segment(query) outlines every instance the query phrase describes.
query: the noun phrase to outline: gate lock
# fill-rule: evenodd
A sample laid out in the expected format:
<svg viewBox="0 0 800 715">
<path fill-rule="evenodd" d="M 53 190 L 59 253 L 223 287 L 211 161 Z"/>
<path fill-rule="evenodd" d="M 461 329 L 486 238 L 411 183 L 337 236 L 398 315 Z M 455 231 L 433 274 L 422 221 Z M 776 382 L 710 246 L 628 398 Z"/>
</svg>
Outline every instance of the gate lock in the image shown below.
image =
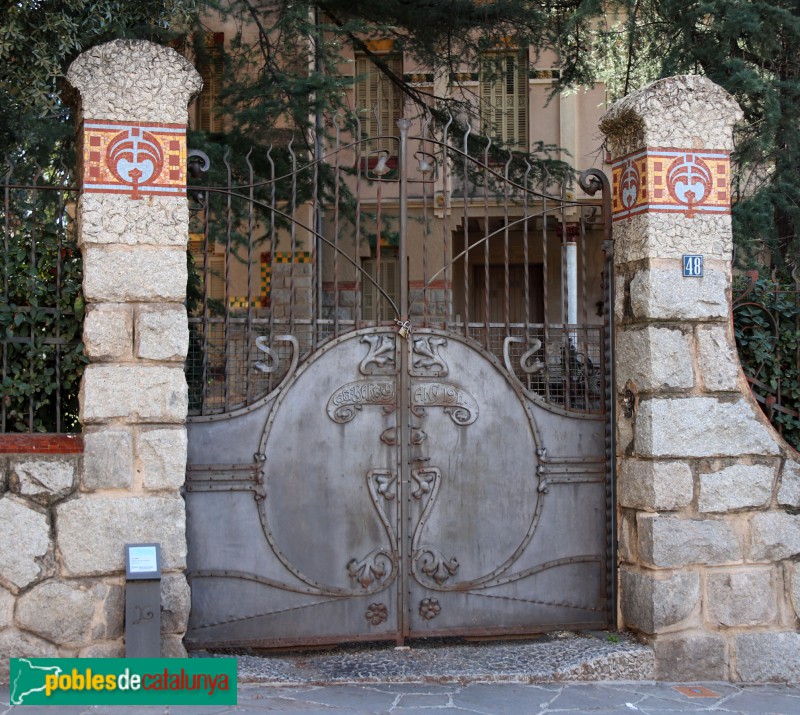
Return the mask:
<svg viewBox="0 0 800 715">
<path fill-rule="evenodd" d="M 399 327 L 399 336 L 406 339 L 411 331 L 411 324 L 410 320 L 401 321 L 395 318 L 395 322 Z"/>
</svg>

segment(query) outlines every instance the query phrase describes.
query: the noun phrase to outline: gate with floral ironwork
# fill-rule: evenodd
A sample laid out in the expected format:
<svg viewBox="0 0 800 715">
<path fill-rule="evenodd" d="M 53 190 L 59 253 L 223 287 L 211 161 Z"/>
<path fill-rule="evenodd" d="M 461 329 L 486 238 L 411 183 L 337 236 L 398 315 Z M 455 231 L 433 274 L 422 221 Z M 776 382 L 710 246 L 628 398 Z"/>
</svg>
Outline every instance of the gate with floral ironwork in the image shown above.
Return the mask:
<svg viewBox="0 0 800 715">
<path fill-rule="evenodd" d="M 225 186 L 195 188 L 193 248 L 199 298 L 191 319 L 189 459 L 186 488 L 192 611 L 187 642 L 192 646 L 261 646 L 456 635 L 517 634 L 564 627 L 603 627 L 613 620 L 610 310 L 610 216 L 606 178 L 596 170 L 585 172 L 575 190 L 558 184 L 522 158 L 471 149 L 469 131 L 458 135 L 424 118 L 400 121 L 397 136 L 360 139 L 360 128 L 333 121 L 328 155 L 306 162 L 291 146 L 237 163 L 225 157 Z"/>
</svg>

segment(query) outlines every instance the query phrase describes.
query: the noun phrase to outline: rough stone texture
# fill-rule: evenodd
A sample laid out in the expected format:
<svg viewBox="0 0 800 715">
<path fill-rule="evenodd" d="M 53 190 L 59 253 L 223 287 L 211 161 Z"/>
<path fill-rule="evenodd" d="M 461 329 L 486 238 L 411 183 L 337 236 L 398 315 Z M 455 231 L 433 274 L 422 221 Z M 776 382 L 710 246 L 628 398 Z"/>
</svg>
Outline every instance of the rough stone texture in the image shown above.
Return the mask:
<svg viewBox="0 0 800 715">
<path fill-rule="evenodd" d="M 80 243 L 85 244 L 113 244 L 133 246 L 142 245 L 177 246 L 185 249 L 188 235 L 182 231 L 175 231 L 176 227 L 187 226 L 189 217 L 188 204 L 185 197 L 154 196 L 132 201 L 130 196 L 100 193 L 84 193 L 79 197 L 78 210 L 81 216 Z"/>
<path fill-rule="evenodd" d="M 754 514 L 751 521 L 751 544 L 748 558 L 752 561 L 773 562 L 792 557 L 800 554 L 800 515 L 789 514 L 784 512 L 767 512 Z"/>
<path fill-rule="evenodd" d="M 743 557 L 741 546 L 732 528 L 725 521 L 715 520 L 683 519 L 674 517 L 640 513 L 637 518 L 640 555 L 643 561 L 657 567 L 673 568 L 692 565 L 732 563 L 741 561 Z"/>
<path fill-rule="evenodd" d="M 759 465 L 750 466 L 737 464 L 713 473 L 700 474 L 700 486 L 698 508 L 700 512 L 724 512 L 740 508 L 766 506 L 771 499 L 775 474 L 775 468 L 771 466 Z"/>
<path fill-rule="evenodd" d="M 124 632 L 125 593 L 123 585 L 109 584 L 103 607 L 105 626 L 105 637 L 108 639 L 117 639 L 122 637 Z"/>
<path fill-rule="evenodd" d="M 185 248 L 143 248 L 133 251 L 126 247 L 85 245 L 83 249 L 84 269 L 83 289 L 86 300 L 90 302 L 180 302 L 185 298 L 187 271 Z"/>
<path fill-rule="evenodd" d="M 78 654 L 79 658 L 122 658 L 126 655 L 123 642 L 112 642 L 110 643 L 96 643 L 80 650 Z"/>
<path fill-rule="evenodd" d="M 763 570 L 737 571 L 708 574 L 706 578 L 706 607 L 709 620 L 716 626 L 728 627 L 766 625 L 774 620 L 777 612 L 773 573 Z"/>
<path fill-rule="evenodd" d="M 187 123 L 187 104 L 202 88 L 202 80 L 194 67 L 183 57 L 173 50 L 149 42 L 137 40 L 115 40 L 84 52 L 69 66 L 66 81 L 81 93 L 83 117 L 122 121 L 147 121 L 167 123 Z"/>
<path fill-rule="evenodd" d="M 91 638 L 91 626 L 95 611 L 95 600 L 90 592 L 56 581 L 51 580 L 35 587 L 19 599 L 16 612 L 16 623 L 22 628 L 55 643 L 62 645 L 87 645 Z"/>
<path fill-rule="evenodd" d="M 681 275 L 679 261 L 674 268 L 652 268 L 639 271 L 630 281 L 630 297 L 633 314 L 637 319 L 676 320 L 694 320 L 727 319 L 730 310 L 728 302 L 729 286 L 729 277 L 726 273 L 706 266 L 704 277 L 688 280 Z"/>
<path fill-rule="evenodd" d="M 50 545 L 50 536 L 47 515 L 28 507 L 8 495 L 0 499 L 0 522 L 3 526 L 0 542 L 0 577 L 18 589 L 26 587 L 40 577 L 41 566 L 38 560 L 45 556 Z"/>
<path fill-rule="evenodd" d="M 186 630 L 191 604 L 191 595 L 189 585 L 185 577 L 181 575 L 170 575 L 163 578 L 161 585 L 161 634 L 183 634 Z"/>
<path fill-rule="evenodd" d="M 723 89 L 704 77 L 693 75 L 681 75 L 659 80 L 615 103 L 601 119 L 600 130 L 609 137 L 613 157 L 621 156 L 646 146 L 653 147 L 683 147 L 724 150 L 733 150 L 732 125 L 742 117 L 742 112 L 735 100 Z"/>
<path fill-rule="evenodd" d="M 10 658 L 21 657 L 46 658 L 59 656 L 56 646 L 31 634 L 10 628 L 0 632 L 0 683 L 8 682 Z"/>
<path fill-rule="evenodd" d="M 133 366 L 121 366 L 90 364 L 85 370 L 80 392 L 81 418 L 84 424 L 100 423 L 117 418 L 130 422 L 163 422 L 184 423 L 188 408 L 188 390 L 182 366 L 139 365 Z"/>
<path fill-rule="evenodd" d="M 83 338 L 86 354 L 91 360 L 116 361 L 131 359 L 133 343 L 133 329 L 132 312 L 129 306 L 117 304 L 89 305 L 85 318 L 83 329 Z"/>
<path fill-rule="evenodd" d="M 698 355 L 702 381 L 706 389 L 712 391 L 735 391 L 739 389 L 740 364 L 735 348 L 730 342 L 727 336 L 727 329 L 721 326 L 702 327 L 697 329 Z"/>
<path fill-rule="evenodd" d="M 85 432 L 84 437 L 84 464 L 83 485 L 85 489 L 127 488 L 131 485 L 134 473 L 133 442 L 131 433 L 127 430 L 111 428 Z"/>
<path fill-rule="evenodd" d="M 790 591 L 790 596 L 796 617 L 800 620 L 800 565 L 795 564 L 792 570 Z"/>
<path fill-rule="evenodd" d="M 180 497 L 168 498 L 156 496 L 123 498 L 101 497 L 92 498 L 87 496 L 79 500 L 70 501 L 56 507 L 57 545 L 61 553 L 63 570 L 67 575 L 74 576 L 107 574 L 124 570 L 124 544 L 158 542 L 162 545 L 162 566 L 165 571 L 185 568 L 186 551 L 185 530 L 185 504 Z"/>
<path fill-rule="evenodd" d="M 746 682 L 800 682 L 800 632 L 766 632 L 764 633 L 742 633 L 735 637 L 736 657 L 736 666 L 740 680 Z"/>
<path fill-rule="evenodd" d="M 74 489 L 75 481 L 75 465 L 73 461 L 57 460 L 47 461 L 43 459 L 33 459 L 17 462 L 12 459 L 10 476 L 11 490 L 23 496 L 43 504 L 49 504 L 69 494 Z"/>
<path fill-rule="evenodd" d="M 162 636 L 161 647 L 161 656 L 167 658 L 184 658 L 188 655 L 181 636 L 176 634 L 167 634 Z"/>
<path fill-rule="evenodd" d="M 187 457 L 187 436 L 186 429 L 182 427 L 173 428 L 145 430 L 138 434 L 136 440 L 136 451 L 138 458 L 138 470 L 142 476 L 142 483 L 148 490 L 178 489 L 185 481 Z"/>
<path fill-rule="evenodd" d="M 635 512 L 623 512 L 619 522 L 618 533 L 618 547 L 619 557 L 622 562 L 633 563 L 637 561 L 636 548 L 637 544 Z"/>
<path fill-rule="evenodd" d="M 670 681 L 688 681 L 721 680 L 727 678 L 727 661 L 725 640 L 721 636 L 699 632 L 689 632 L 667 638 L 659 637 L 654 644 L 656 663 L 656 679 Z"/>
<path fill-rule="evenodd" d="M 731 217 L 727 215 L 701 213 L 689 218 L 682 214 L 661 214 L 654 212 L 646 212 L 632 216 L 627 220 L 615 223 L 613 230 L 615 242 L 614 258 L 617 265 L 650 259 L 674 259 L 685 254 L 704 254 L 705 260 L 730 261 L 732 254 L 731 227 Z"/>
<path fill-rule="evenodd" d="M 12 622 L 15 599 L 14 595 L 4 588 L 0 587 L 0 629 L 8 627 Z"/>
<path fill-rule="evenodd" d="M 634 383 L 640 392 L 644 392 L 682 388 L 692 388 L 694 381 L 691 350 L 691 339 L 679 330 L 649 326 L 642 330 L 630 330 L 619 335 L 616 348 L 617 380 L 618 385 L 626 385 L 630 382 Z"/>
<path fill-rule="evenodd" d="M 787 506 L 795 508 L 800 508 L 800 464 L 793 462 L 787 461 L 781 473 L 781 484 L 778 493 L 778 503 L 783 506 Z"/>
<path fill-rule="evenodd" d="M 771 430 L 756 417 L 751 406 L 743 397 L 732 402 L 724 402 L 711 397 L 691 397 L 680 399 L 664 398 L 644 400 L 640 403 L 635 418 L 635 451 L 638 455 L 656 457 L 698 457 L 756 455 L 776 455 L 780 452 Z"/>
<path fill-rule="evenodd" d="M 684 508 L 691 503 L 693 496 L 693 479 L 690 467 L 685 462 L 671 461 L 657 462 L 627 459 L 622 462 L 618 477 L 618 498 L 621 506 L 645 510 L 666 511 Z"/>
<path fill-rule="evenodd" d="M 629 567 L 622 567 L 620 575 L 620 600 L 624 625 L 648 633 L 657 633 L 686 619 L 698 605 L 700 596 L 700 580 L 699 573 L 695 571 L 677 572 L 670 573 L 634 570 Z"/>
<path fill-rule="evenodd" d="M 186 309 L 183 305 L 166 305 L 162 306 L 143 306 L 139 308 L 137 316 L 136 327 L 137 345 L 136 350 L 137 357 L 150 360 L 177 361 L 182 361 L 186 358 L 189 342 L 189 333 Z"/>
</svg>

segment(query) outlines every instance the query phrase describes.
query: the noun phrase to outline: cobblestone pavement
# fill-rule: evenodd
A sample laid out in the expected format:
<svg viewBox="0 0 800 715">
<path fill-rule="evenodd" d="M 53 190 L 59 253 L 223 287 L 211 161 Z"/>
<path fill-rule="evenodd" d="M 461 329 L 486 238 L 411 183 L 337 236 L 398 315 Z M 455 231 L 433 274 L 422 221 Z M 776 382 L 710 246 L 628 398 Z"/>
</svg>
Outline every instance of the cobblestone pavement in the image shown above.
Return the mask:
<svg viewBox="0 0 800 715">
<path fill-rule="evenodd" d="M 491 715 L 558 715 L 567 713 L 645 715 L 710 712 L 724 714 L 800 715 L 800 685 L 763 684 L 745 686 L 721 682 L 680 684 L 654 682 L 652 650 L 630 639 L 610 633 L 576 634 L 565 632 L 533 641 L 496 643 L 427 642 L 398 650 L 388 645 L 343 647 L 327 651 L 274 654 L 237 654 L 239 679 L 237 706 L 81 707 L 9 706 L 9 688 L 0 686 L 0 715 L 250 715 L 275 713 L 345 715 L 440 713 Z M 215 657 L 205 653 L 196 653 L 200 657 Z"/>
</svg>

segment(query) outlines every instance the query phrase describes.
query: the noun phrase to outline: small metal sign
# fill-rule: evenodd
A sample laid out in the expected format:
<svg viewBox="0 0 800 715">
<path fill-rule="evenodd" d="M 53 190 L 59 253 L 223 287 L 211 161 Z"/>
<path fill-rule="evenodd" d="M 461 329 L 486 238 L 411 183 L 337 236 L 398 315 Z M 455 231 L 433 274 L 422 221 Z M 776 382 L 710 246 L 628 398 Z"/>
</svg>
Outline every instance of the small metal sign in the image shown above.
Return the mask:
<svg viewBox="0 0 800 715">
<path fill-rule="evenodd" d="M 160 544 L 156 543 L 148 544 L 126 544 L 126 578 L 129 580 L 148 580 L 161 578 L 161 563 Z"/>
<path fill-rule="evenodd" d="M 686 254 L 682 256 L 683 262 L 683 277 L 703 277 L 703 255 L 694 255 Z"/>
</svg>

